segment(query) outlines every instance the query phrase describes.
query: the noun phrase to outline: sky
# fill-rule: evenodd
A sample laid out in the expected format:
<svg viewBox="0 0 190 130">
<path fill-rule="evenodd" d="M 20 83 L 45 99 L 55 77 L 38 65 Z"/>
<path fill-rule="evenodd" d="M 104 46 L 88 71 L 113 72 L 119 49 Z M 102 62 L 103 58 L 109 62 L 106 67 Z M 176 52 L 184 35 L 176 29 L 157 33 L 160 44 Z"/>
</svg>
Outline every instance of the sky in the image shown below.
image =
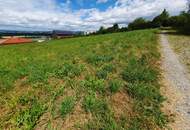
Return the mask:
<svg viewBox="0 0 190 130">
<path fill-rule="evenodd" d="M 175 15 L 187 9 L 187 0 L 0 0 L 0 30 L 33 30 L 37 31 L 56 30 L 86 31 L 93 31 L 98 29 L 102 26 L 108 27 L 114 25 L 112 24 L 117 23 L 121 26 L 126 26 L 135 19 L 139 17 L 143 17 L 147 19 L 151 19 L 162 12 L 164 8 L 168 10 L 171 15 Z"/>
</svg>

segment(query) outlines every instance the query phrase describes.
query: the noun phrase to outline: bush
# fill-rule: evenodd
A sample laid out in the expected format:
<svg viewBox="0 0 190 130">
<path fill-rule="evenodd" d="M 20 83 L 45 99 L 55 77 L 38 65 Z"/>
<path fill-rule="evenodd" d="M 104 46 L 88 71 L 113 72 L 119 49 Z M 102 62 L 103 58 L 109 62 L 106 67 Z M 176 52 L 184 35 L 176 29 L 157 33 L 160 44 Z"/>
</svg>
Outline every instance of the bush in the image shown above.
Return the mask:
<svg viewBox="0 0 190 130">
<path fill-rule="evenodd" d="M 66 97 L 62 103 L 61 105 L 60 112 L 61 110 L 61 115 L 64 119 L 66 115 L 70 113 L 71 113 L 74 108 L 75 104 L 75 99 L 72 97 Z"/>
</svg>

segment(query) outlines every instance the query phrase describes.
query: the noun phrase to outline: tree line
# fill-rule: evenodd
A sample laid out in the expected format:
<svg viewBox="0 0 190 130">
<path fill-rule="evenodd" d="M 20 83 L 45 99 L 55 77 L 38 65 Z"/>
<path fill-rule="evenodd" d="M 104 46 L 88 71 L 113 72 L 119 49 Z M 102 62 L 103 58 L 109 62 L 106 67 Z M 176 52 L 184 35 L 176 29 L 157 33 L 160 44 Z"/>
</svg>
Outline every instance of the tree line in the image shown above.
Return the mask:
<svg viewBox="0 0 190 130">
<path fill-rule="evenodd" d="M 128 27 L 125 27 L 119 28 L 118 24 L 116 23 L 111 27 L 107 28 L 101 27 L 100 28 L 95 34 L 104 34 L 118 32 L 129 31 L 143 29 L 155 28 L 162 27 L 172 27 L 179 30 L 185 33 L 189 33 L 190 35 L 190 2 L 189 4 L 189 10 L 187 11 L 182 11 L 179 15 L 175 16 L 170 16 L 167 10 L 165 9 L 164 8 L 163 12 L 151 20 L 146 20 L 146 19 L 141 17 L 136 19 L 132 22 L 128 24 Z"/>
</svg>

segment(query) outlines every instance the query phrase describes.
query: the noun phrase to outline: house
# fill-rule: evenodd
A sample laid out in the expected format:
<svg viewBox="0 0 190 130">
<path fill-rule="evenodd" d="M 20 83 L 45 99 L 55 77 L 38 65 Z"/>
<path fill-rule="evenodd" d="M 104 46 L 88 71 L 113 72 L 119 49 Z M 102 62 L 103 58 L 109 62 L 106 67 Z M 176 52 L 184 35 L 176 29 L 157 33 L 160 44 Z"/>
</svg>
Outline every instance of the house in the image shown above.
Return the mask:
<svg viewBox="0 0 190 130">
<path fill-rule="evenodd" d="M 55 30 L 53 31 L 52 32 L 52 37 L 54 38 L 58 38 L 59 39 L 64 38 L 73 37 L 74 36 L 74 32 L 70 31 L 63 31 L 59 30 Z"/>
<path fill-rule="evenodd" d="M 19 37 L 12 37 L 10 38 L 4 39 L 0 39 L 0 45 L 6 45 L 15 44 L 26 43 L 30 43 L 34 41 L 31 39 Z"/>
</svg>

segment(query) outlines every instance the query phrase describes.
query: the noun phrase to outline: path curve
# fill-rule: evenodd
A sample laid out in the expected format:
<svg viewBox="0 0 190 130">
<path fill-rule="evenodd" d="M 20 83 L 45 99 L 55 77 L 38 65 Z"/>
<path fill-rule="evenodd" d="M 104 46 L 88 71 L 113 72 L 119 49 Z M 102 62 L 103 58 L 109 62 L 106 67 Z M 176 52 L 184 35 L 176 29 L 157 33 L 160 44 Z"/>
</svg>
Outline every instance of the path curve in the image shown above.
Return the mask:
<svg viewBox="0 0 190 130">
<path fill-rule="evenodd" d="M 161 35 L 161 45 L 162 61 L 162 65 L 163 67 L 165 80 L 167 80 L 173 89 L 177 90 L 177 92 L 179 92 L 181 97 L 178 99 L 177 100 L 173 109 L 176 109 L 172 111 L 174 111 L 178 113 L 177 117 L 176 116 L 175 128 L 173 129 L 178 130 L 190 130 L 190 77 L 186 68 L 179 60 L 177 55 L 174 52 L 170 46 L 169 41 L 168 43 L 167 35 L 163 32 Z M 176 119 L 179 118 L 180 118 L 180 120 Z"/>
</svg>

